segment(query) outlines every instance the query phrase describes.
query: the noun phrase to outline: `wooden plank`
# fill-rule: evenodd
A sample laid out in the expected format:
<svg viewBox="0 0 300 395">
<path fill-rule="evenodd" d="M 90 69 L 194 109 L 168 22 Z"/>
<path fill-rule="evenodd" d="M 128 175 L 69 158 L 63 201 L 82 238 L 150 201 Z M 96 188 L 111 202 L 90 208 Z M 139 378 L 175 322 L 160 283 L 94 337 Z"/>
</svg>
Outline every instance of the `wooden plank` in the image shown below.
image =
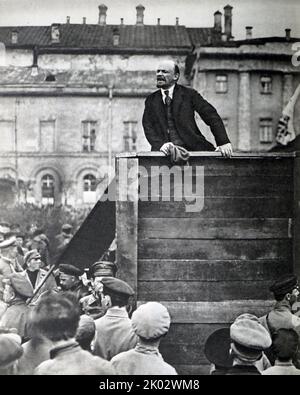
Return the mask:
<svg viewBox="0 0 300 395">
<path fill-rule="evenodd" d="M 266 158 L 259 160 L 252 160 L 238 159 L 227 161 L 229 160 L 216 160 L 216 158 L 202 158 L 192 157 L 189 161 L 189 166 L 193 168 L 196 166 L 204 166 L 204 172 L 206 176 L 263 176 L 293 176 L 293 158 L 283 158 L 279 159 L 270 158 Z M 150 175 L 151 167 L 156 166 L 160 167 L 165 166 L 171 168 L 168 158 L 144 158 L 140 158 L 139 164 L 145 168 Z"/>
<path fill-rule="evenodd" d="M 197 301 L 193 302 L 177 301 L 178 302 L 162 299 L 158 299 L 169 311 L 172 321 L 172 325 L 179 324 L 187 325 L 188 324 L 219 324 L 224 325 L 232 322 L 240 315 L 244 313 L 250 313 L 259 317 L 264 315 L 271 310 L 275 303 L 273 299 L 269 300 L 267 298 L 262 300 L 258 299 L 256 300 L 252 299 L 238 300 L 237 299 L 228 301 L 220 300 L 222 301 Z M 145 303 L 145 300 L 139 300 L 138 305 Z M 272 297 L 271 293 L 268 294 L 269 298 Z"/>
<path fill-rule="evenodd" d="M 163 300 L 168 301 L 183 301 L 187 302 L 192 301 L 216 301 L 242 299 L 268 299 L 270 296 L 269 288 L 273 281 L 255 281 L 252 280 L 248 281 L 146 281 L 138 281 L 138 292 L 139 298 L 148 301 L 156 300 L 157 301 Z"/>
<path fill-rule="evenodd" d="M 138 259 L 207 259 L 211 260 L 216 259 L 235 259 L 246 260 L 269 259 L 281 259 L 292 260 L 292 244 L 290 240 L 210 240 L 154 239 L 140 239 L 138 245 Z"/>
<path fill-rule="evenodd" d="M 117 222 L 116 226 L 117 232 L 117 245 L 118 245 L 116 257 L 118 268 L 118 277 L 119 277 L 130 284 L 136 292 L 137 288 L 137 243 L 138 237 L 137 233 L 138 211 L 138 184 L 137 180 L 138 162 L 136 158 L 121 158 L 117 160 L 117 197 L 116 208 Z"/>
<path fill-rule="evenodd" d="M 187 198 L 199 196 L 210 197 L 219 197 L 223 196 L 230 197 L 275 197 L 286 196 L 292 193 L 293 189 L 293 177 L 285 176 L 239 176 L 235 177 L 227 176 L 205 176 L 204 183 L 201 177 L 197 178 L 197 181 L 194 180 L 185 182 L 184 178 L 177 177 L 173 180 L 166 176 L 162 177 L 151 177 L 150 186 L 146 189 L 141 187 L 139 196 L 141 200 L 155 201 L 155 199 L 162 198 L 172 201 L 174 198 L 174 191 L 178 191 L 175 194 L 177 200 Z M 192 182 L 192 186 L 188 188 L 189 182 Z M 139 180 L 141 184 L 144 185 L 144 181 Z M 185 189 L 181 188 L 183 184 Z"/>
<path fill-rule="evenodd" d="M 300 154 L 298 151 L 294 164 L 294 221 L 293 234 L 294 240 L 293 247 L 294 269 L 299 279 L 300 273 Z"/>
<path fill-rule="evenodd" d="M 201 211 L 189 212 L 185 209 L 189 203 L 184 201 L 180 202 L 145 202 L 139 201 L 139 218 L 193 218 L 197 217 L 202 218 L 288 218 L 293 217 L 293 194 L 289 194 L 284 197 L 237 197 L 212 197 L 204 199 L 204 206 Z"/>
<path fill-rule="evenodd" d="M 224 219 L 220 218 L 216 219 L 212 218 L 201 219 L 197 218 L 145 218 L 147 219 L 140 218 L 138 227 L 139 237 L 142 239 L 174 239 L 230 239 L 263 239 L 286 238 L 291 238 L 292 236 L 289 230 L 289 219 L 266 218 L 244 219 L 246 218 Z"/>
<path fill-rule="evenodd" d="M 292 271 L 292 264 L 283 260 L 233 260 L 163 260 L 160 259 L 153 260 L 139 260 L 138 265 L 139 281 L 162 281 L 166 280 L 171 281 L 186 281 L 190 280 L 213 281 L 211 280 L 220 281 L 249 280 L 267 280 L 276 279 L 283 275 L 288 271 Z M 288 263 L 291 267 L 286 267 Z"/>
</svg>

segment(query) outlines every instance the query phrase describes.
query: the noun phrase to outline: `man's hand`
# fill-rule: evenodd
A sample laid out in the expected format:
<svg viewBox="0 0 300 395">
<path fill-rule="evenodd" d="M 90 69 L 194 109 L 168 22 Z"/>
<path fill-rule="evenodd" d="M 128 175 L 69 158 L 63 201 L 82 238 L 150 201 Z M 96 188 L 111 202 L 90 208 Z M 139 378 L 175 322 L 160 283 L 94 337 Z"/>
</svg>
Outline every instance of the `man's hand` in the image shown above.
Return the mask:
<svg viewBox="0 0 300 395">
<path fill-rule="evenodd" d="M 220 151 L 223 157 L 230 158 L 232 156 L 233 152 L 232 146 L 231 143 L 228 143 L 221 146 L 218 146 L 216 149 L 216 151 Z"/>
<path fill-rule="evenodd" d="M 169 155 L 170 152 L 169 151 L 170 147 L 173 146 L 173 143 L 169 142 L 164 144 L 163 144 L 160 149 L 160 151 L 164 153 L 165 155 Z"/>
</svg>

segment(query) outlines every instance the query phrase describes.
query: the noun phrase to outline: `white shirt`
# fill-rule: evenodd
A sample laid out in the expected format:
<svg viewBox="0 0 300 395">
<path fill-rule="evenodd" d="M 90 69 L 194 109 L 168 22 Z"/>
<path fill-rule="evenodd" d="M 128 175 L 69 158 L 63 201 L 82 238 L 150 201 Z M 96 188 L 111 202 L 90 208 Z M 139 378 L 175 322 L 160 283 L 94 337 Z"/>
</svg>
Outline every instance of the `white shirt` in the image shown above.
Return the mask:
<svg viewBox="0 0 300 395">
<path fill-rule="evenodd" d="M 169 92 L 168 96 L 172 99 L 173 99 L 173 95 L 175 86 L 175 84 L 168 89 L 161 89 L 162 97 L 164 104 L 165 102 L 166 96 L 165 91 L 168 90 Z"/>
</svg>

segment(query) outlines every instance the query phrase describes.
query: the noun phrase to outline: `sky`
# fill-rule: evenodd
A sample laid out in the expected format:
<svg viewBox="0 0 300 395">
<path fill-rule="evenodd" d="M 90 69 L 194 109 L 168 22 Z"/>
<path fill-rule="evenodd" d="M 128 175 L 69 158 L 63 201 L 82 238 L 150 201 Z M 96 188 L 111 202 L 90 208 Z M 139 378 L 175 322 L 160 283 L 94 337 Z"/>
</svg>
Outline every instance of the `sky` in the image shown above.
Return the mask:
<svg viewBox="0 0 300 395">
<path fill-rule="evenodd" d="M 107 24 L 118 24 L 123 17 L 125 24 L 135 24 L 136 18 L 136 12 L 135 7 L 139 4 L 143 4 L 145 8 L 144 24 L 156 24 L 157 18 L 161 18 L 161 24 L 174 25 L 177 16 L 180 24 L 191 27 L 206 27 L 213 26 L 213 13 L 218 10 L 222 12 L 225 5 L 229 4 L 233 6 L 233 34 L 237 40 L 245 38 L 245 26 L 253 26 L 253 37 L 272 36 L 285 36 L 284 28 L 291 28 L 293 37 L 300 37 L 300 0 L 227 0 L 223 1 L 219 0 L 50 0 L 0 0 L 0 26 L 49 25 L 53 23 L 65 23 L 67 15 L 71 17 L 71 23 L 82 23 L 82 18 L 87 17 L 87 23 L 98 23 L 98 5 L 103 3 L 108 7 Z"/>
</svg>

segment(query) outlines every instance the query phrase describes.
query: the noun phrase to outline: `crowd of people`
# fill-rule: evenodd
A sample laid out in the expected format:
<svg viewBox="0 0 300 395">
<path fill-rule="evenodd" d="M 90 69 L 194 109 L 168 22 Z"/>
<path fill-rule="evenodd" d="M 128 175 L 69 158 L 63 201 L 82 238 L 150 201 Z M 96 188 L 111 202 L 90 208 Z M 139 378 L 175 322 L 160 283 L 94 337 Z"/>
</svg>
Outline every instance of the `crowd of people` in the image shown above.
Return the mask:
<svg viewBox="0 0 300 395">
<path fill-rule="evenodd" d="M 136 307 L 134 291 L 129 284 L 117 277 L 117 266 L 114 260 L 101 260 L 94 263 L 88 272 L 70 264 L 61 264 L 53 270 L 49 257 L 49 247 L 45 233 L 37 230 L 27 239 L 12 231 L 9 224 L 0 223 L 0 374 L 7 375 L 177 375 L 176 369 L 164 360 L 159 350 L 161 339 L 168 334 L 171 323 L 170 315 L 166 307 L 157 302 L 147 302 Z M 277 280 L 271 287 L 275 300 L 274 308 L 265 316 L 259 317 L 246 312 L 235 319 L 231 325 L 217 330 L 207 338 L 204 348 L 205 357 L 211 363 L 210 374 L 215 375 L 300 375 L 300 356 L 298 352 L 300 331 L 300 318 L 292 309 L 299 294 L 297 277 L 289 274 Z M 66 245 L 71 238 L 71 226 L 63 226 L 57 245 Z"/>
</svg>

